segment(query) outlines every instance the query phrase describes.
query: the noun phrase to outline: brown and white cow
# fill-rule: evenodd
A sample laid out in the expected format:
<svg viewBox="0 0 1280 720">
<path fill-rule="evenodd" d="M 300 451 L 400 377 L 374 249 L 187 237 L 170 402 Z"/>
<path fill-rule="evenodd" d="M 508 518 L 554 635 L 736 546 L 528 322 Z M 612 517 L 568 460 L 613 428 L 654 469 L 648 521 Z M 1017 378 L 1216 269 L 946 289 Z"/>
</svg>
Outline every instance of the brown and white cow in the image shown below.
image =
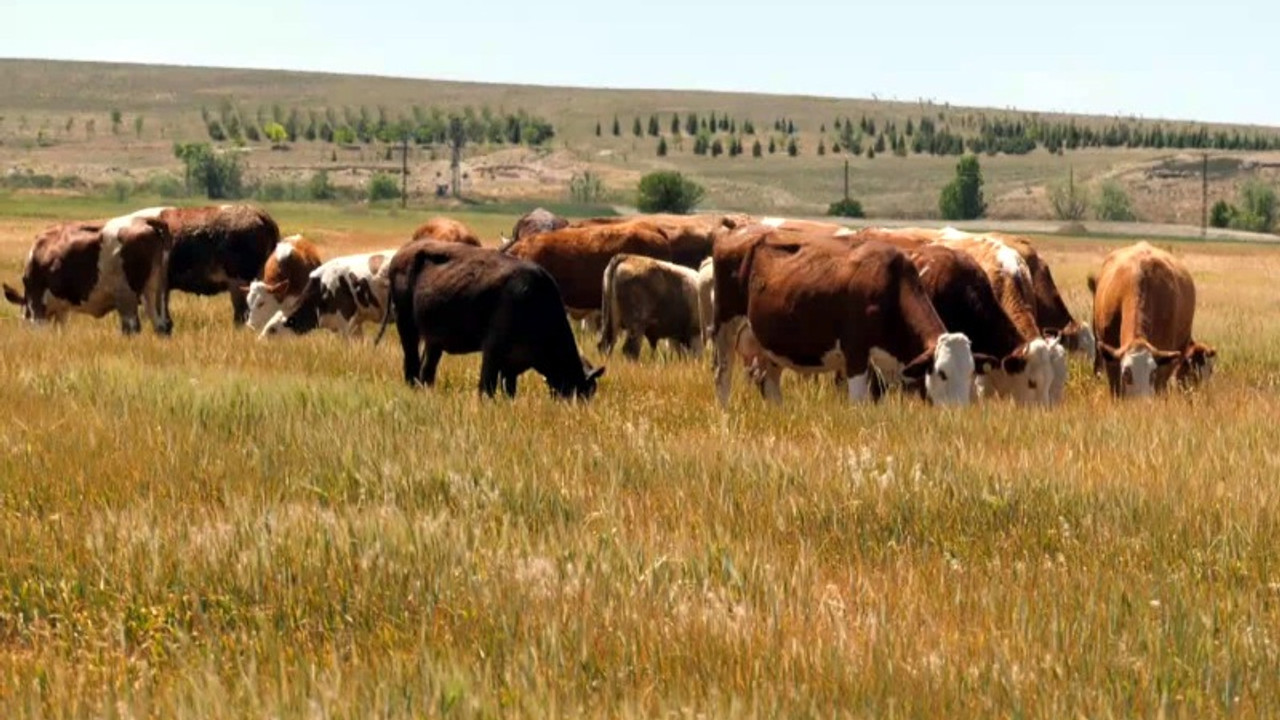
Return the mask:
<svg viewBox="0 0 1280 720">
<path fill-rule="evenodd" d="M 830 238 L 799 233 L 779 233 L 773 228 L 752 226 L 718 238 L 715 248 L 715 315 L 717 396 L 722 405 L 728 405 L 733 345 L 740 343 L 743 322 L 749 323 L 749 331 L 770 364 L 764 383 L 766 398 L 780 402 L 779 373 L 783 367 L 802 373 L 845 372 L 850 400 L 863 401 L 872 397 L 872 365 L 880 375 L 895 380 L 924 380 L 925 395 L 936 404 L 963 405 L 970 401 L 976 367 L 968 338 L 960 333 L 949 333 L 927 297 L 915 267 L 903 252 L 888 244 L 872 241 L 853 246 Z"/>
<path fill-rule="evenodd" d="M 300 235 L 293 235 L 281 240 L 266 263 L 262 280 L 254 280 L 246 287 L 249 310 L 246 323 L 254 332 L 260 332 L 276 313 L 283 310 L 287 314 L 298 306 L 311 272 L 321 265 L 321 259 L 316 246 Z"/>
<path fill-rule="evenodd" d="M 168 267 L 168 289 L 206 296 L 229 292 L 232 301 L 235 325 L 239 326 L 247 320 L 248 310 L 246 288 L 250 282 L 261 277 L 264 265 L 280 239 L 278 224 L 265 211 L 249 205 L 222 205 L 202 207 L 155 207 L 137 211 L 133 216 L 163 220 L 174 239 Z"/>
<path fill-rule="evenodd" d="M 1094 295 L 1094 322 L 1098 332 L 1098 352 L 1094 371 L 1106 371 L 1112 394 L 1118 396 L 1148 396 L 1165 391 L 1170 378 L 1184 365 L 1178 379 L 1187 384 L 1194 384 L 1211 373 L 1217 351 L 1192 339 L 1196 292 L 1191 275 L 1175 256 L 1144 241 L 1107 254 L 1097 279 L 1090 278 L 1089 286 Z"/>
<path fill-rule="evenodd" d="M 699 318 L 703 345 L 712 338 L 711 332 L 714 319 L 714 261 L 713 257 L 708 257 L 699 265 L 697 280 L 697 288 L 699 308 Z"/>
<path fill-rule="evenodd" d="M 480 239 L 469 226 L 459 221 L 443 216 L 437 216 L 430 219 L 415 230 L 412 236 L 412 240 L 427 239 L 464 244 L 479 247 L 483 246 Z"/>
<path fill-rule="evenodd" d="M 671 255 L 667 239 L 653 224 L 639 221 L 582 227 L 570 227 L 526 237 L 503 248 L 502 252 L 511 256 L 532 261 L 546 269 L 555 280 L 570 316 L 597 326 L 602 306 L 602 280 L 605 268 L 615 256 L 625 253 L 670 261 Z"/>
<path fill-rule="evenodd" d="M 633 359 L 639 357 L 642 338 L 647 340 L 652 350 L 660 339 L 670 339 L 679 352 L 700 355 L 703 335 L 700 325 L 697 272 L 680 265 L 637 255 L 619 254 L 612 259 L 604 272 L 602 288 L 602 332 L 598 347 L 604 353 L 610 353 L 619 335 L 625 332 L 627 337 L 623 345 L 624 354 Z"/>
<path fill-rule="evenodd" d="M 992 236 L 976 236 L 965 233 L 945 233 L 936 244 L 966 253 L 976 260 L 986 274 L 996 298 L 1020 334 L 1025 344 L 1047 337 L 1037 322 L 1034 284 L 1030 270 L 1017 249 Z M 1056 335 L 1049 333 L 1047 339 L 1051 367 L 1049 387 L 1045 387 L 1039 380 L 1036 387 L 1041 404 L 1058 404 L 1064 397 L 1068 369 L 1065 349 Z"/>
<path fill-rule="evenodd" d="M 325 328 L 348 337 L 360 337 L 364 322 L 378 323 L 383 319 L 387 302 L 388 282 L 385 272 L 386 263 L 396 251 L 386 250 L 377 252 L 339 257 L 328 261 L 311 273 L 297 306 L 290 312 L 277 312 L 262 330 L 261 337 L 266 338 L 287 332 L 301 334 L 318 328 Z"/>
<path fill-rule="evenodd" d="M 538 207 L 519 218 L 513 228 L 511 237 L 503 239 L 503 246 L 526 237 L 563 228 L 569 225 L 568 221 L 543 208 Z"/>
<path fill-rule="evenodd" d="M 70 222 L 49 227 L 38 235 L 24 267 L 22 293 L 5 283 L 3 290 L 7 300 L 22 307 L 23 318 L 38 325 L 47 322 L 63 323 L 70 312 L 85 313 L 98 319 L 115 310 L 120 315 L 122 332 L 133 335 L 142 329 L 137 307 L 141 302 L 157 334 L 167 335 L 173 330 L 167 304 L 166 273 L 172 239 L 167 226 L 158 220 L 133 216 L 123 216 L 103 222 Z"/>
</svg>

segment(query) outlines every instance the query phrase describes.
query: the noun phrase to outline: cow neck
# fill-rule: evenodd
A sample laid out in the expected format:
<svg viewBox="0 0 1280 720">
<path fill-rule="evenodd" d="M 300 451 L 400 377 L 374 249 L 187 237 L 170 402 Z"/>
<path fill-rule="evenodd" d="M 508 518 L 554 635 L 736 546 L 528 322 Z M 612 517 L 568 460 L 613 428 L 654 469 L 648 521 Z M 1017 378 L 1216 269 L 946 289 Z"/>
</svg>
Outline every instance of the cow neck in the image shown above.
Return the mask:
<svg viewBox="0 0 1280 720">
<path fill-rule="evenodd" d="M 938 337 L 946 332 L 946 328 L 928 296 L 914 267 L 904 255 L 900 259 L 903 268 L 898 285 L 898 305 L 902 321 L 900 331 L 889 330 L 888 336 L 894 346 L 886 349 L 903 363 L 908 363 L 926 351 L 933 349 Z"/>
</svg>

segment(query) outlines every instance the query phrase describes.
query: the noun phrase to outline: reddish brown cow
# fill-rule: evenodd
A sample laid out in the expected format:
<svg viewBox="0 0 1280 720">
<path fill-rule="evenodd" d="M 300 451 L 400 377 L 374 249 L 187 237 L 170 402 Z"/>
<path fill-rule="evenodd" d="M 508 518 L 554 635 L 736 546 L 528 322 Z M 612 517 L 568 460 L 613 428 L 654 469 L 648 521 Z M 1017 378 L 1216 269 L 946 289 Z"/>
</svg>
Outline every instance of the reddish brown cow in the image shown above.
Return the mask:
<svg viewBox="0 0 1280 720">
<path fill-rule="evenodd" d="M 166 279 L 172 238 L 165 223 L 155 219 L 126 216 L 103 222 L 59 224 L 46 229 L 38 235 L 25 265 L 22 293 L 6 284 L 2 287 L 7 300 L 21 306 L 24 318 L 38 324 L 50 321 L 61 324 L 72 311 L 100 318 L 113 310 L 120 314 L 122 332 L 132 334 L 141 331 L 137 305 L 142 302 L 156 333 L 166 335 L 171 332 L 172 323 L 168 313 Z"/>
<path fill-rule="evenodd" d="M 296 308 L 308 281 L 310 273 L 320 266 L 322 261 L 316 246 L 300 235 L 293 235 L 280 241 L 265 266 L 262 280 L 254 280 L 246 288 L 249 311 L 246 324 L 256 332 L 260 332 L 275 313 L 282 311 L 287 314 Z"/>
<path fill-rule="evenodd" d="M 432 218 L 417 228 L 412 235 L 412 240 L 427 239 L 433 239 L 444 242 L 452 242 L 479 247 L 483 244 L 472 229 L 462 222 L 443 216 L 438 216 Z"/>
<path fill-rule="evenodd" d="M 668 240 L 672 262 L 696 270 L 705 259 L 711 256 L 714 235 L 717 231 L 747 225 L 750 219 L 742 214 L 709 214 L 695 215 L 649 214 L 624 217 L 591 218 L 572 223 L 570 227 L 588 227 L 640 221 L 653 224 Z"/>
<path fill-rule="evenodd" d="M 1098 332 L 1098 353 L 1095 363 L 1095 371 L 1106 371 L 1112 393 L 1117 396 L 1147 396 L 1164 391 L 1170 378 L 1184 365 L 1186 369 L 1177 375 L 1183 383 L 1192 384 L 1209 377 L 1216 357 L 1215 349 L 1192 340 L 1196 298 L 1194 282 L 1183 264 L 1171 254 L 1144 242 L 1110 252 L 1104 260 L 1100 275 L 1088 283 L 1094 294 L 1094 322 Z"/>
<path fill-rule="evenodd" d="M 569 227 L 524 238 L 505 247 L 502 252 L 511 256 L 532 261 L 546 269 L 555 280 L 570 316 L 597 322 L 602 306 L 602 281 L 605 269 L 616 254 L 626 253 L 670 261 L 668 239 L 653 225 L 646 222 L 633 221 L 588 227 Z"/>
</svg>

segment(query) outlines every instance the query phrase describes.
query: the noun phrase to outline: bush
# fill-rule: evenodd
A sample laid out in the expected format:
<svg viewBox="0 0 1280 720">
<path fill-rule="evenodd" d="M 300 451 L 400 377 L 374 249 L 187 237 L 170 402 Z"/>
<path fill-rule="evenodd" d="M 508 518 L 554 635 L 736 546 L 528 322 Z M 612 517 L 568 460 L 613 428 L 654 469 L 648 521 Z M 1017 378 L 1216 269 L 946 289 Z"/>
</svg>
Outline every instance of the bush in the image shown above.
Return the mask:
<svg viewBox="0 0 1280 720">
<path fill-rule="evenodd" d="M 147 191 L 165 199 L 178 198 L 185 195 L 185 188 L 181 180 L 167 173 L 159 173 L 149 177 L 144 186 Z"/>
<path fill-rule="evenodd" d="M 796 157 L 798 154 L 798 145 L 794 137 L 792 137 L 788 140 L 787 149 L 787 154 L 792 157 Z"/>
<path fill-rule="evenodd" d="M 849 218 L 864 218 L 865 214 L 860 202 L 854 199 L 847 198 L 831 204 L 827 212 L 828 216 L 844 217 Z"/>
<path fill-rule="evenodd" d="M 397 199 L 401 196 L 399 184 L 395 178 L 390 175 L 383 173 L 375 173 L 370 180 L 368 188 L 368 199 L 372 202 Z"/>
<path fill-rule="evenodd" d="M 685 178 L 681 173 L 673 171 L 657 171 L 645 175 L 639 182 L 638 208 L 643 212 L 653 213 L 664 212 L 679 214 L 686 214 L 700 202 L 705 193 L 704 189 L 696 183 Z"/>
<path fill-rule="evenodd" d="M 569 191 L 571 199 L 576 203 L 589 204 L 597 202 L 604 193 L 604 185 L 597 175 L 589 171 L 585 171 L 581 174 L 574 174 L 569 181 Z"/>
<path fill-rule="evenodd" d="M 1107 181 L 1102 185 L 1098 200 L 1095 206 L 1095 215 L 1098 220 L 1118 222 L 1132 222 L 1137 220 L 1128 195 L 1117 181 Z"/>
<path fill-rule="evenodd" d="M 754 141 L 752 148 L 752 156 L 759 159 L 762 155 L 763 149 L 761 144 L 758 139 Z"/>
<path fill-rule="evenodd" d="M 660 137 L 656 152 L 658 157 L 665 157 L 668 152 L 668 148 L 667 143 L 665 137 Z"/>
<path fill-rule="evenodd" d="M 129 181 L 122 179 L 116 179 L 111 184 L 108 191 L 108 195 L 114 202 L 122 204 L 127 202 L 133 190 L 133 186 Z"/>
<path fill-rule="evenodd" d="M 1272 233 L 1276 226 L 1278 206 L 1276 191 L 1270 185 L 1252 179 L 1241 187 L 1240 192 L 1238 209 L 1233 215 L 1231 226 L 1238 229 L 1264 233 Z"/>
<path fill-rule="evenodd" d="M 955 179 L 944 188 L 940 196 L 940 211 L 945 220 L 964 220 L 981 218 L 985 211 L 985 203 L 982 192 L 983 181 L 977 156 L 966 155 L 957 163 Z"/>
<path fill-rule="evenodd" d="M 205 193 L 209 199 L 236 199 L 244 196 L 243 172 L 238 155 L 231 153 L 216 153 L 208 143 L 174 144 L 174 155 L 184 163 L 188 180 L 192 187 Z"/>
<path fill-rule="evenodd" d="M 1066 221 L 1078 221 L 1084 219 L 1089 203 L 1087 190 L 1076 185 L 1071 174 L 1065 183 L 1056 183 L 1049 188 L 1048 196 L 1055 219 Z"/>
<path fill-rule="evenodd" d="M 1213 206 L 1210 212 L 1209 223 L 1212 227 L 1219 228 L 1226 228 L 1230 226 L 1236 213 L 1236 208 L 1225 200 L 1218 200 Z"/>
<path fill-rule="evenodd" d="M 333 199 L 336 195 L 335 189 L 330 182 L 327 171 L 322 170 L 314 173 L 311 177 L 308 183 L 308 190 L 307 194 L 310 199 L 316 201 L 328 201 Z"/>
</svg>

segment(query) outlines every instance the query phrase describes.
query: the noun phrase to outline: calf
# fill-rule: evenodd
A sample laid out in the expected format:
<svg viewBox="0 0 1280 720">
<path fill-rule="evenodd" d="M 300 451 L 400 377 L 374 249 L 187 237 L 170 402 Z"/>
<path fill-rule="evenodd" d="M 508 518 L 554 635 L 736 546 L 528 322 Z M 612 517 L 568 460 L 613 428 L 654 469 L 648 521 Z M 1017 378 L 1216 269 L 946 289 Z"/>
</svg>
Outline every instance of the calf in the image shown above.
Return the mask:
<svg viewBox="0 0 1280 720">
<path fill-rule="evenodd" d="M 641 338 L 647 339 L 651 349 L 655 349 L 658 339 L 672 339 L 678 351 L 700 355 L 702 333 L 699 320 L 698 273 L 682 266 L 641 256 L 621 254 L 614 257 L 606 268 L 603 279 L 602 333 L 598 348 L 606 354 L 611 352 L 619 333 L 626 332 L 627 338 L 623 346 L 624 354 L 633 359 L 639 357 Z"/>
<path fill-rule="evenodd" d="M 1177 375 L 1180 382 L 1190 385 L 1208 377 L 1216 356 L 1215 349 L 1192 340 L 1196 298 L 1194 282 L 1183 264 L 1171 254 L 1144 242 L 1110 252 L 1104 260 L 1099 276 L 1088 283 L 1094 296 L 1094 323 L 1098 333 L 1098 354 L 1095 360 L 1095 371 L 1105 371 L 1114 396 L 1150 396 L 1164 391 L 1171 376 Z"/>
<path fill-rule="evenodd" d="M 388 288 L 385 272 L 385 265 L 395 252 L 387 250 L 378 252 L 334 258 L 311 272 L 296 307 L 290 312 L 277 312 L 262 330 L 261 337 L 266 338 L 287 332 L 301 334 L 323 327 L 348 337 L 360 337 L 364 322 L 377 322 L 385 316 Z"/>
<path fill-rule="evenodd" d="M 412 235 L 412 240 L 427 239 L 433 239 L 445 242 L 452 242 L 481 247 L 482 243 L 474 231 L 462 222 L 443 216 L 436 216 L 417 228 Z"/>
<path fill-rule="evenodd" d="M 430 240 L 407 243 L 390 259 L 386 275 L 390 285 L 391 308 L 383 319 L 379 340 L 393 310 L 404 356 L 403 369 L 406 383 L 433 385 L 442 353 L 459 354 L 482 352 L 479 392 L 492 398 L 500 381 L 506 395 L 515 397 L 519 375 L 531 368 L 544 376 L 555 396 L 591 398 L 604 368 L 590 368 L 579 353 L 553 276 L 538 265 L 500 253 Z M 419 353 L 425 345 L 425 363 Z"/>
<path fill-rule="evenodd" d="M 22 293 L 5 283 L 3 290 L 7 301 L 22 307 L 22 317 L 36 324 L 48 322 L 63 323 L 71 311 L 99 318 L 114 310 L 120 315 L 122 332 L 133 335 L 142 329 L 137 310 L 140 299 L 157 334 L 167 335 L 173 330 L 167 303 L 166 274 L 172 240 L 167 226 L 158 220 L 124 215 L 101 223 L 64 223 L 47 228 L 38 235 L 24 267 Z"/>
<path fill-rule="evenodd" d="M 300 235 L 294 235 L 281 240 L 266 263 L 262 280 L 254 280 L 245 288 L 249 310 L 246 324 L 256 332 L 261 332 L 269 320 L 278 312 L 291 313 L 300 302 L 311 272 L 322 264 L 317 248 Z"/>
</svg>

